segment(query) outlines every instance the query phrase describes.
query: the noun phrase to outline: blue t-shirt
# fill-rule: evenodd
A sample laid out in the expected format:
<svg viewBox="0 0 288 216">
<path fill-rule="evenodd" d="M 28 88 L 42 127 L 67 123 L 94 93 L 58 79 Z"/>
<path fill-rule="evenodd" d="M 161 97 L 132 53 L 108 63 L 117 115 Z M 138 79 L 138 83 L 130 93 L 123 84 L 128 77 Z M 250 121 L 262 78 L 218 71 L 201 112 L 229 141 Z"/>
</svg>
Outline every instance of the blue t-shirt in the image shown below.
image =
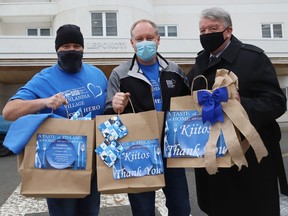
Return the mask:
<svg viewBox="0 0 288 216">
<path fill-rule="evenodd" d="M 138 62 L 139 66 L 143 72 L 144 75 L 149 81 L 152 86 L 152 90 L 154 99 L 155 109 L 158 111 L 162 111 L 162 100 L 160 83 L 159 70 L 159 64 L 157 60 L 153 65 L 143 65 L 139 63 Z"/>
<path fill-rule="evenodd" d="M 99 69 L 93 66 L 83 63 L 81 71 L 74 74 L 70 74 L 62 71 L 57 64 L 51 67 L 46 68 L 37 74 L 21 88 L 18 91 L 11 99 L 17 99 L 30 100 L 50 97 L 57 93 L 62 93 L 68 101 L 68 107 L 69 118 L 81 107 L 84 116 L 91 112 L 92 118 L 103 113 L 106 99 L 107 79 L 103 72 Z M 67 113 L 64 106 L 60 106 L 58 109 L 53 111 L 55 114 L 62 116 L 67 117 Z M 51 113 L 53 110 L 47 108 L 40 111 L 40 113 Z"/>
</svg>

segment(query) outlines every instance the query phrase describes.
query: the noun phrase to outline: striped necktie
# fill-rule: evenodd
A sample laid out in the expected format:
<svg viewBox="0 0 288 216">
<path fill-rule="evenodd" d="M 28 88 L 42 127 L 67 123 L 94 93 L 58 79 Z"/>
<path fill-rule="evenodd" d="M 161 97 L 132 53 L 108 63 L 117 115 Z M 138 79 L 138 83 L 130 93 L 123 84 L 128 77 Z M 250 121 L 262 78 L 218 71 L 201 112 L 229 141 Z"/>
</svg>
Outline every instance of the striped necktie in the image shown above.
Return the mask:
<svg viewBox="0 0 288 216">
<path fill-rule="evenodd" d="M 217 57 L 212 55 L 212 56 L 209 57 L 209 63 L 211 63 L 217 59 Z"/>
</svg>

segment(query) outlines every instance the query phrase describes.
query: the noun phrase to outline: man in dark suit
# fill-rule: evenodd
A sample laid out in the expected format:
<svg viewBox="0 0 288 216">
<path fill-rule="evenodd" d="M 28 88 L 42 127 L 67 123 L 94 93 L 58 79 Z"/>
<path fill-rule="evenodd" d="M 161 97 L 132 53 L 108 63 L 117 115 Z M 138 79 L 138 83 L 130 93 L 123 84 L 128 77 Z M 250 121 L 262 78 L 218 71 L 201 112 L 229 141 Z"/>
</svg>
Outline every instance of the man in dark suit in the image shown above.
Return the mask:
<svg viewBox="0 0 288 216">
<path fill-rule="evenodd" d="M 209 8 L 202 11 L 199 24 L 200 36 L 200 41 L 204 50 L 198 53 L 195 64 L 187 76 L 190 82 L 198 75 L 202 74 L 207 78 L 209 89 L 211 89 L 215 79 L 216 70 L 222 68 L 233 72 L 237 75 L 239 83 L 239 100 L 249 116 L 251 122 L 260 135 L 268 151 L 268 156 L 264 158 L 258 163 L 252 148 L 250 147 L 245 154 L 248 163 L 248 167 L 243 167 L 239 172 L 237 166 L 233 166 L 230 168 L 219 168 L 215 175 L 209 175 L 204 168 L 196 168 L 195 171 L 198 202 L 201 209 L 210 216 L 254 216 L 258 215 L 265 216 L 280 216 L 280 210 L 278 184 L 279 179 L 282 194 L 287 194 L 287 183 L 279 143 L 281 137 L 281 133 L 278 125 L 276 119 L 282 115 L 286 109 L 286 98 L 281 89 L 278 82 L 275 70 L 271 62 L 262 49 L 252 45 L 244 44 L 235 37 L 232 33 L 232 25 L 230 14 L 226 11 L 220 8 Z M 207 87 L 203 79 L 197 79 L 193 86 L 194 90 L 203 89 Z"/>
</svg>

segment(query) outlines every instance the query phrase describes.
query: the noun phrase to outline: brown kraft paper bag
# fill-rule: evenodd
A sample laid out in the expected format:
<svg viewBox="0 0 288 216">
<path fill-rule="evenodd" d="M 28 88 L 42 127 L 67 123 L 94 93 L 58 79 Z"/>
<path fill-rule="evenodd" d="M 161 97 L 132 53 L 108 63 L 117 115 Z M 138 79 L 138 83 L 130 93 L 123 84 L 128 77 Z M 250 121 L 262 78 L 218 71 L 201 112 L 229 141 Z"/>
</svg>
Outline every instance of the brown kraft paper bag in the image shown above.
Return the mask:
<svg viewBox="0 0 288 216">
<path fill-rule="evenodd" d="M 206 144 L 204 157 L 194 158 L 167 158 L 167 167 L 192 167 L 194 168 L 205 167 L 209 174 L 216 174 L 218 167 L 230 167 L 235 164 L 237 165 L 239 170 L 240 170 L 242 166 L 248 166 L 245 156 L 245 153 L 250 146 L 254 149 L 258 162 L 268 154 L 263 142 L 258 133 L 249 120 L 247 113 L 235 97 L 237 92 L 238 84 L 238 78 L 233 72 L 222 69 L 218 69 L 216 75 L 215 82 L 210 92 L 220 87 L 226 87 L 228 94 L 228 102 L 221 102 L 222 108 L 224 115 L 224 122 L 217 122 L 213 125 L 211 125 L 209 138 Z M 175 97 L 171 99 L 171 105 L 170 110 L 180 111 L 187 110 L 197 110 L 201 112 L 202 107 L 198 104 L 197 91 L 195 91 L 189 96 Z M 220 133 L 220 129 L 222 132 L 227 146 L 228 152 L 222 157 L 216 157 L 216 143 Z M 241 133 L 245 139 L 239 138 Z"/>
<path fill-rule="evenodd" d="M 56 118 L 49 118 L 44 121 L 33 135 L 25 147 L 24 151 L 18 156 L 18 170 L 21 176 L 21 194 L 28 197 L 64 198 L 83 198 L 90 194 L 91 180 L 94 168 L 95 168 L 95 158 L 94 154 L 95 144 L 95 136 L 94 132 L 95 120 L 72 120 Z M 79 135 L 87 138 L 86 149 L 86 169 L 79 170 L 67 169 L 47 169 L 35 168 L 34 161 L 35 156 L 36 140 L 37 134 L 47 134 L 72 135 L 76 136 Z"/>
<path fill-rule="evenodd" d="M 113 177 L 113 168 L 106 165 L 97 154 L 96 157 L 96 163 L 97 177 L 98 191 L 105 194 L 130 193 L 138 193 L 142 192 L 153 191 L 163 188 L 165 185 L 164 174 L 136 177 L 115 180 Z M 124 142 L 135 141 L 140 140 L 159 139 L 159 143 L 161 142 L 161 138 L 164 118 L 164 113 L 153 110 L 145 112 L 124 114 L 119 115 L 119 117 L 128 130 L 128 134 L 124 137 L 119 140 L 119 143 Z M 97 126 L 115 115 L 101 115 L 96 117 L 96 148 L 103 142 L 104 138 L 99 130 L 98 130 Z"/>
</svg>

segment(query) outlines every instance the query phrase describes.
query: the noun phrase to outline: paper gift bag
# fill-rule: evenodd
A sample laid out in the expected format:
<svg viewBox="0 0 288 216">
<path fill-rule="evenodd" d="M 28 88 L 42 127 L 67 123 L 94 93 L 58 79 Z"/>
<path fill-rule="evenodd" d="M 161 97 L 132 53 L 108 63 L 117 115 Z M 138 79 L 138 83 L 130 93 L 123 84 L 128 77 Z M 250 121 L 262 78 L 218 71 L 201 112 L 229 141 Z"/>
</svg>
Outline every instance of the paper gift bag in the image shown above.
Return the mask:
<svg viewBox="0 0 288 216">
<path fill-rule="evenodd" d="M 28 197 L 64 198 L 82 198 L 90 194 L 91 179 L 95 165 L 95 157 L 94 153 L 95 145 L 95 120 L 74 120 L 49 118 L 44 121 L 33 135 L 25 147 L 24 151 L 18 156 L 18 169 L 21 176 L 21 194 Z M 38 149 L 43 148 L 42 153 L 37 154 Z M 59 139 L 60 136 L 65 139 Z M 43 144 L 41 147 L 41 141 Z"/>
<path fill-rule="evenodd" d="M 175 168 L 178 167 L 192 167 L 194 168 L 205 167 L 205 159 L 202 154 L 198 157 L 197 149 L 203 153 L 204 149 L 197 147 L 198 142 L 193 144 L 188 138 L 189 146 L 191 142 L 191 149 L 190 152 L 195 153 L 193 156 L 173 157 L 169 157 L 167 154 L 167 167 Z M 170 109 L 172 112 L 167 112 L 167 115 L 171 114 L 174 111 L 178 113 L 177 111 L 191 111 L 197 113 L 197 109 L 196 105 L 192 102 L 194 97 L 190 95 L 189 96 L 175 97 L 171 98 L 171 105 Z M 217 167 L 230 167 L 234 164 L 229 153 L 226 153 L 225 155 L 216 158 Z M 181 116 L 187 120 L 182 124 L 186 123 L 185 127 L 189 127 L 189 133 L 190 139 L 193 139 L 194 134 L 190 130 L 194 130 L 193 126 L 197 124 L 197 122 L 199 126 L 199 121 L 202 121 L 202 119 L 199 119 L 199 115 L 194 117 L 187 118 Z M 177 132 L 179 133 L 181 129 L 177 128 L 173 131 L 171 131 L 172 135 L 176 138 L 175 143 L 178 143 Z M 166 149 L 168 146 L 164 146 L 164 152 Z M 175 152 L 174 147 L 169 147 L 174 149 L 171 150 Z M 178 154 L 183 154 L 182 151 Z M 181 136 L 187 135 L 186 133 Z M 195 124 L 193 121 L 195 118 Z M 165 135 L 165 139 L 167 139 Z M 187 140 L 183 140 L 184 142 Z M 183 151 L 183 149 L 179 150 Z M 183 114 L 182 112 L 179 112 Z"/>
<path fill-rule="evenodd" d="M 121 193 L 137 193 L 141 192 L 154 191 L 164 187 L 165 185 L 164 174 L 148 175 L 139 177 L 135 177 L 118 179 L 114 179 L 113 174 L 113 169 L 116 167 L 109 167 L 103 162 L 97 154 L 96 158 L 97 178 L 98 190 L 100 191 L 98 192 L 110 194 Z M 119 115 L 122 122 L 128 130 L 128 134 L 124 137 L 118 140 L 120 144 L 139 141 L 144 142 L 148 140 L 157 140 L 161 141 L 161 136 L 163 124 L 164 112 L 148 111 L 146 112 L 123 114 Z M 97 128 L 98 125 L 113 117 L 114 115 L 103 115 L 99 116 L 96 116 L 96 148 L 102 143 L 104 139 L 102 134 Z M 158 159 L 162 161 L 162 156 Z M 160 145 L 158 148 L 160 149 Z"/>
<path fill-rule="evenodd" d="M 178 117 L 182 111 L 187 111 L 198 112 L 197 117 L 188 119 L 176 130 L 183 130 L 177 134 L 186 136 L 184 142 L 190 142 L 186 145 L 191 145 L 191 149 L 195 150 L 199 140 L 191 141 L 197 136 L 204 136 L 203 130 L 208 131 L 208 136 L 206 144 L 203 150 L 205 156 L 197 157 L 180 157 L 167 159 L 167 167 L 205 167 L 209 174 L 215 174 L 218 167 L 230 167 L 235 164 L 240 170 L 242 166 L 248 166 L 245 156 L 246 150 L 251 146 L 255 152 L 258 162 L 268 154 L 263 142 L 255 128 L 250 122 L 247 113 L 236 98 L 238 85 L 238 78 L 233 72 L 223 69 L 219 69 L 216 74 L 215 82 L 211 90 L 206 89 L 192 92 L 191 96 L 176 97 L 171 99 L 171 111 L 180 111 Z M 218 157 L 217 154 L 219 151 L 219 142 L 224 142 L 227 149 L 226 153 Z M 207 130 L 203 126 L 207 121 L 211 124 Z M 207 85 L 206 77 L 200 76 L 206 80 Z M 242 136 L 246 139 L 241 139 Z"/>
</svg>

